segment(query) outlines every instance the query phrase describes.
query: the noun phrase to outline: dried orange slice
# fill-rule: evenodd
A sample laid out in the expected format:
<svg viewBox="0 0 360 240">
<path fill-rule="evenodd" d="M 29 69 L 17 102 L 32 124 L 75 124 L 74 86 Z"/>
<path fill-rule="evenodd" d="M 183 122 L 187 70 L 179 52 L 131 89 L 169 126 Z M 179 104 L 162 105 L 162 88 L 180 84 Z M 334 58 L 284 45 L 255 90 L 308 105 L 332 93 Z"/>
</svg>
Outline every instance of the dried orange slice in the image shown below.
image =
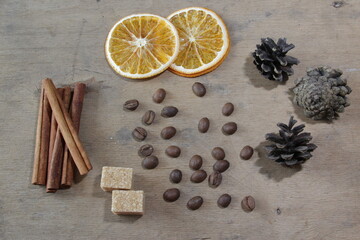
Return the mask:
<svg viewBox="0 0 360 240">
<path fill-rule="evenodd" d="M 179 38 L 176 28 L 166 19 L 157 15 L 147 14 L 136 14 L 124 18 L 117 22 L 110 31 L 107 37 L 105 45 L 105 52 L 106 58 L 111 67 L 119 74 L 127 78 L 138 79 L 148 78 L 156 75 L 166 70 L 177 57 L 179 49 Z"/>
<path fill-rule="evenodd" d="M 224 60 L 228 54 L 230 46 L 230 41 L 227 29 L 222 19 L 214 12 L 208 9 L 197 7 L 188 8 L 179 10 L 171 14 L 168 18 L 178 31 L 180 40 L 180 47 L 179 54 L 174 63 L 170 66 L 169 70 L 179 75 L 187 77 L 195 77 L 210 72 L 219 66 Z"/>
</svg>

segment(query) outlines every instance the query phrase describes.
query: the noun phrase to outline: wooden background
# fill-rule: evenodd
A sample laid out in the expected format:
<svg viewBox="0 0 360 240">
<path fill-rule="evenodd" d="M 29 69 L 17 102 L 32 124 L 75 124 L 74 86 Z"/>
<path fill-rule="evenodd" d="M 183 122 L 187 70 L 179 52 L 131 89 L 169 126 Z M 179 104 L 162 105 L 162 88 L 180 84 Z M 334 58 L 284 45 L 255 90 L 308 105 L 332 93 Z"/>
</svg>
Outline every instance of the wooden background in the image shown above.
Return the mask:
<svg viewBox="0 0 360 240">
<path fill-rule="evenodd" d="M 106 0 L 42 1 L 0 0 L 0 239 L 227 239 L 246 240 L 278 239 L 282 240 L 317 239 L 360 239 L 360 149 L 359 144 L 360 92 L 360 1 L 346 0 L 334 7 L 332 0 L 252 0 L 232 1 Z M 128 81 L 114 74 L 104 58 L 103 45 L 108 31 L 117 20 L 130 14 L 146 12 L 166 16 L 178 9 L 191 6 L 202 6 L 212 9 L 222 16 L 230 31 L 232 46 L 229 56 L 216 71 L 195 79 L 188 79 L 166 72 L 152 80 L 140 82 Z M 44 187 L 30 185 L 40 82 L 45 77 L 51 77 L 58 86 L 86 80 L 90 88 L 85 100 L 81 128 L 81 136 L 95 169 L 70 189 L 51 194 L 45 193 Z M 353 91 L 350 97 L 352 104 L 340 118 L 332 123 L 311 121 L 305 118 L 301 111 L 292 104 L 288 89 L 293 86 L 293 80 L 304 75 L 308 66 L 328 65 L 342 69 Z M 313 156 L 300 170 L 285 169 L 263 158 L 264 134 L 277 130 L 276 123 L 287 120 L 292 115 L 307 125 L 306 130 L 311 132 L 318 147 Z M 133 167 L 135 172 L 135 188 L 146 192 L 146 214 L 142 217 L 115 216 L 110 212 L 111 194 L 103 192 L 99 186 L 101 169 L 103 165 Z M 266 35 L 274 38 L 285 37 L 297 46 L 290 54 L 300 59 L 301 64 L 294 67 L 295 75 L 285 84 L 281 85 L 262 79 L 253 66 L 249 54 Z M 172 119 L 157 119 L 155 124 L 148 128 L 150 135 L 146 143 L 153 144 L 161 162 L 156 170 L 142 170 L 137 152 L 140 143 L 134 142 L 130 136 L 131 130 L 140 124 L 141 115 L 149 108 L 159 112 L 164 105 L 174 105 L 180 109 L 178 116 Z M 218 189 L 209 189 L 206 182 L 197 185 L 190 183 L 188 161 L 193 154 L 200 154 L 205 158 L 204 169 L 209 172 L 214 161 L 209 154 L 214 146 L 224 147 L 231 167 L 224 175 L 223 183 Z M 176 203 L 166 203 L 161 199 L 164 189 L 176 186 L 168 182 L 168 173 L 175 168 L 183 170 L 184 178 L 179 186 L 182 196 Z M 170 142 L 159 139 L 159 130 L 168 125 L 174 125 L 180 133 Z M 251 213 L 242 212 L 240 205 L 241 199 L 250 193 L 256 200 L 256 210 Z M 234 136 L 226 137 L 220 133 L 221 125 L 230 120 L 238 122 L 239 130 Z M 186 209 L 186 202 L 194 195 L 202 195 L 205 201 L 200 210 L 192 212 Z M 241 161 L 238 156 L 240 149 L 247 143 L 258 150 L 250 161 Z M 183 150 L 179 159 L 169 159 L 164 154 L 165 146 L 177 143 Z M 155 105 L 151 100 L 152 93 L 159 87 L 165 88 L 169 94 L 162 105 Z M 208 94 L 203 98 L 196 98 L 190 89 L 195 80 L 206 84 Z M 136 112 L 126 113 L 122 111 L 123 101 L 138 98 L 142 104 Z M 221 209 L 216 206 L 216 199 L 223 193 L 230 193 L 234 200 L 228 209 Z M 196 130 L 198 120 L 205 116 L 211 119 L 211 128 L 207 134 L 201 135 Z M 235 113 L 228 118 L 221 116 L 221 107 L 228 100 L 236 105 Z"/>
</svg>

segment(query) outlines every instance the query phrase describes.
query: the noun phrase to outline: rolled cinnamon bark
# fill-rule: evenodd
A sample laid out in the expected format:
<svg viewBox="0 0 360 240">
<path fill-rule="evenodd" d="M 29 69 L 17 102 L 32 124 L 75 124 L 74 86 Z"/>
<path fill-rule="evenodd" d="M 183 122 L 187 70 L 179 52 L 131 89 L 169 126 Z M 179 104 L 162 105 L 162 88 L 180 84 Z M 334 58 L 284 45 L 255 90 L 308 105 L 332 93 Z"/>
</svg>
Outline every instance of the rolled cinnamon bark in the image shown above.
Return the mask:
<svg viewBox="0 0 360 240">
<path fill-rule="evenodd" d="M 48 166 L 48 172 L 49 170 L 50 162 L 52 158 L 53 149 L 56 135 L 57 129 L 57 122 L 56 122 L 54 114 L 52 114 L 51 121 L 50 135 L 49 148 Z M 58 88 L 57 90 L 61 97 L 64 98 L 64 89 L 62 88 Z"/>
<path fill-rule="evenodd" d="M 79 132 L 80 122 L 81 115 L 85 92 L 87 86 L 83 83 L 77 83 L 75 86 L 72 100 L 70 110 L 70 114 L 76 131 Z M 62 172 L 61 187 L 63 188 L 67 188 L 71 186 L 73 181 L 74 175 L 74 171 L 73 160 L 71 156 L 68 151 L 67 147 L 65 147 L 64 155 L 64 159 Z"/>
<path fill-rule="evenodd" d="M 49 194 L 51 191 L 51 193 L 55 192 L 59 189 L 61 176 L 61 167 L 63 155 L 64 142 L 60 132 L 60 129 L 58 127 L 56 134 L 53 151 L 52 158 L 50 162 L 50 164 L 48 174 L 46 188 L 46 190 Z"/>
<path fill-rule="evenodd" d="M 52 111 L 47 96 L 46 92 L 44 92 L 44 98 L 43 103 L 41 131 L 40 152 L 40 157 L 38 166 L 37 183 L 35 184 L 41 185 L 45 185 L 46 183 L 47 172 L 48 156 L 49 149 L 50 131 L 50 124 Z"/>
<path fill-rule="evenodd" d="M 39 106 L 38 117 L 36 135 L 35 147 L 34 156 L 33 172 L 32 179 L 32 184 L 38 184 L 39 165 L 40 163 L 41 142 L 42 124 L 43 107 L 44 97 L 44 89 L 42 85 L 41 90 L 41 92 Z"/>
<path fill-rule="evenodd" d="M 51 79 L 44 79 L 43 82 L 46 94 L 48 94 L 49 101 L 57 122 L 62 134 L 71 154 L 78 169 L 80 174 L 83 175 L 87 173 L 92 167 L 84 148 L 80 140 L 69 115 L 66 110 L 63 102 L 56 90 L 56 89 Z"/>
<path fill-rule="evenodd" d="M 59 128 L 57 128 L 52 154 L 51 155 L 51 160 L 49 161 L 49 165 L 47 177 L 47 184 L 46 186 L 47 192 L 51 192 L 51 193 L 55 192 L 59 189 L 61 180 L 61 174 L 63 158 L 64 145 L 64 141 L 61 133 Z M 63 93 L 63 98 L 66 110 L 67 109 L 68 109 L 70 104 L 71 94 L 71 88 L 69 87 L 65 87 Z"/>
<path fill-rule="evenodd" d="M 72 159 L 70 154 L 69 153 L 67 146 L 65 146 L 64 153 L 62 171 L 61 183 L 60 187 L 63 188 L 70 188 L 73 182 L 74 176 L 74 164 L 73 159 Z"/>
</svg>

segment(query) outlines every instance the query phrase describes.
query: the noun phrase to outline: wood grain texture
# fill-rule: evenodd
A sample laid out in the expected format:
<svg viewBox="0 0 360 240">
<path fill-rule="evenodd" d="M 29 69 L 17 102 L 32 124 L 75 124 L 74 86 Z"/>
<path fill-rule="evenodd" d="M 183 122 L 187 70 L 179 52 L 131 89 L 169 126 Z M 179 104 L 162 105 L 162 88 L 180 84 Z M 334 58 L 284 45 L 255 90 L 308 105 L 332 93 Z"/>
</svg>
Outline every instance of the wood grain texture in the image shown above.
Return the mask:
<svg viewBox="0 0 360 240">
<path fill-rule="evenodd" d="M 360 90 L 360 2 L 356 0 L 344 0 L 345 4 L 338 8 L 332 6 L 333 1 L 289 0 L 193 1 L 146 0 L 122 1 L 109 0 L 39 1 L 1 0 L 0 5 L 0 181 L 0 239 L 44 239 L 51 235 L 55 239 L 145 239 L 199 239 L 283 240 L 322 239 L 359 239 L 360 225 L 360 150 L 359 146 Z M 189 79 L 177 76 L 168 71 L 150 81 L 128 81 L 114 74 L 106 62 L 104 55 L 104 41 L 109 30 L 116 21 L 128 14 L 146 12 L 167 16 L 174 10 L 195 5 L 212 9 L 222 16 L 229 29 L 232 45 L 229 56 L 219 68 L 211 73 L 195 79 Z M 45 77 L 52 78 L 58 86 L 87 80 L 89 88 L 84 103 L 80 136 L 93 165 L 93 170 L 86 177 L 76 180 L 72 188 L 48 195 L 43 187 L 33 186 L 31 182 L 40 82 Z M 342 69 L 353 91 L 350 96 L 352 104 L 338 120 L 331 123 L 311 121 L 305 118 L 301 111 L 292 104 L 288 89 L 293 86 L 293 80 L 304 75 L 306 68 L 318 65 L 328 65 Z M 313 157 L 298 172 L 282 168 L 265 159 L 261 148 L 266 132 L 276 131 L 276 122 L 287 121 L 290 115 L 307 124 L 306 130 L 312 132 L 317 148 Z M 274 38 L 285 37 L 297 47 L 290 53 L 302 62 L 294 68 L 296 73 L 284 86 L 262 79 L 248 55 L 266 35 Z M 145 191 L 145 215 L 141 217 L 114 216 L 111 212 L 111 194 L 103 192 L 100 187 L 100 172 L 103 165 L 135 168 L 134 189 Z M 193 184 L 188 180 L 192 172 L 187 166 L 191 155 L 200 154 L 204 159 L 204 168 L 209 174 L 213 161 L 209 152 L 215 146 L 222 146 L 232 167 L 224 174 L 222 185 L 216 189 L 207 188 L 207 183 Z M 141 115 L 150 108 L 158 114 L 155 123 L 147 128 L 150 137 L 145 141 L 155 147 L 160 163 L 156 170 L 143 170 L 136 150 L 142 145 L 132 140 L 131 129 L 141 125 Z M 178 186 L 182 195 L 176 203 L 165 203 L 161 197 L 165 189 L 176 186 L 168 181 L 168 174 L 175 168 L 183 170 L 183 180 Z M 204 198 L 204 205 L 194 213 L 186 209 L 186 201 L 197 194 Z M 252 195 L 256 200 L 256 209 L 251 213 L 242 212 L 240 203 L 245 195 Z M 176 105 L 180 111 L 174 119 L 163 119 L 158 115 L 164 105 Z M 226 137 L 221 134 L 220 128 L 226 121 L 237 121 L 239 128 L 235 135 Z M 190 89 L 195 80 L 205 84 L 209 93 L 203 98 L 195 97 Z M 164 150 L 169 144 L 176 144 L 182 148 L 182 154 L 177 160 L 165 157 Z M 158 134 L 166 125 L 174 125 L 179 133 L 169 141 L 162 140 Z M 252 159 L 247 161 L 240 160 L 239 153 L 244 145 L 250 145 L 258 149 Z M 232 194 L 233 200 L 228 209 L 219 209 L 216 204 L 217 198 L 224 193 Z M 154 104 L 151 99 L 153 92 L 161 87 L 167 90 L 167 96 L 163 104 Z M 140 107 L 134 112 L 122 112 L 122 103 L 133 98 L 140 100 Z M 212 124 L 207 134 L 198 134 L 197 123 L 203 117 L 208 117 Z M 235 112 L 229 117 L 222 116 L 221 107 L 228 101 L 235 103 Z"/>
</svg>

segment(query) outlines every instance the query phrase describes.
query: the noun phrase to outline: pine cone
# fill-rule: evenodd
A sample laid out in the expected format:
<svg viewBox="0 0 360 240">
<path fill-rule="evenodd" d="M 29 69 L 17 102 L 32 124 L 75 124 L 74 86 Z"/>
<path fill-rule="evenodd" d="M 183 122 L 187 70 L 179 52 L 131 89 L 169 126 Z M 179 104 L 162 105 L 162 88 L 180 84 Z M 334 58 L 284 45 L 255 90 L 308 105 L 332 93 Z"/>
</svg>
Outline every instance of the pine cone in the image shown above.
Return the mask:
<svg viewBox="0 0 360 240">
<path fill-rule="evenodd" d="M 295 127 L 294 126 L 297 121 L 292 116 L 290 119 L 289 124 L 279 123 L 277 125 L 280 129 L 278 134 L 273 133 L 269 133 L 265 135 L 266 140 L 274 142 L 274 144 L 269 145 L 264 148 L 268 151 L 268 158 L 278 163 L 288 166 L 290 166 L 303 163 L 312 157 L 311 151 L 312 152 L 318 147 L 314 144 L 309 143 L 312 139 L 311 133 L 301 133 L 305 127 L 304 123 Z"/>
<path fill-rule="evenodd" d="M 316 68 L 311 68 L 307 70 L 307 76 L 296 80 L 295 83 L 296 87 L 293 88 L 293 92 L 295 93 L 294 102 L 299 106 L 304 108 L 304 112 L 306 116 L 315 120 L 326 119 L 330 120 L 336 118 L 338 114 L 344 111 L 344 108 L 350 105 L 346 95 L 351 93 L 351 88 L 347 84 L 347 80 L 342 78 L 341 79 L 342 71 L 337 69 L 333 69 L 329 67 L 320 67 Z"/>
<path fill-rule="evenodd" d="M 286 56 L 287 52 L 296 47 L 292 44 L 286 44 L 286 38 L 279 38 L 277 44 L 270 38 L 261 38 L 261 45 L 256 45 L 257 49 L 252 54 L 254 58 L 254 63 L 263 76 L 271 80 L 283 82 L 288 80 L 289 76 L 293 75 L 294 72 L 291 65 L 297 65 L 299 62 L 299 60 L 295 58 L 290 56 Z"/>
</svg>

